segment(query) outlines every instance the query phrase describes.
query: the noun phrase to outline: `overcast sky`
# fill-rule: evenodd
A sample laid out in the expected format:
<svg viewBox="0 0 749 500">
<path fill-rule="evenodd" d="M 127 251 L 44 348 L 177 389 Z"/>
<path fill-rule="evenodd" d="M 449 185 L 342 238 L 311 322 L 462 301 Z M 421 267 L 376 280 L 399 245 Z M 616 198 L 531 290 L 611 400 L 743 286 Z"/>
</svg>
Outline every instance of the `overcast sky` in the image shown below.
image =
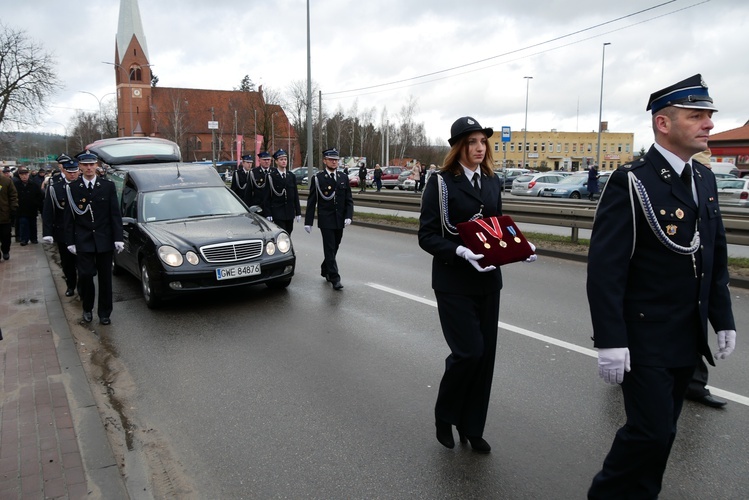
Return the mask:
<svg viewBox="0 0 749 500">
<path fill-rule="evenodd" d="M 644 0 L 529 0 L 513 2 L 461 0 L 311 0 L 312 80 L 321 87 L 325 111 L 376 108 L 379 114 L 385 106 L 394 122 L 411 95 L 418 99 L 417 121 L 424 123 L 430 141 L 446 145 L 451 123 L 460 116 L 472 115 L 484 126 L 510 126 L 515 134 L 523 129 L 528 88 L 528 130 L 597 131 L 603 45 L 606 41 L 603 116 L 611 132 L 634 132 L 636 150 L 651 145 L 650 115 L 645 109 L 650 93 L 700 72 L 720 112 L 714 114 L 714 133 L 742 126 L 749 118 L 749 61 L 749 4 L 748 0 Z M 159 78 L 159 86 L 231 90 L 237 86 L 247 73 L 254 83 L 284 93 L 290 81 L 307 79 L 306 2 L 302 0 L 138 0 L 153 71 Z M 77 109 L 98 112 L 97 99 L 80 91 L 90 92 L 106 101 L 113 98 L 115 69 L 102 61 L 113 62 L 120 0 L 0 0 L 0 23 L 24 31 L 54 55 L 64 89 L 55 96 L 44 124 L 38 129 L 61 133 Z"/>
</svg>

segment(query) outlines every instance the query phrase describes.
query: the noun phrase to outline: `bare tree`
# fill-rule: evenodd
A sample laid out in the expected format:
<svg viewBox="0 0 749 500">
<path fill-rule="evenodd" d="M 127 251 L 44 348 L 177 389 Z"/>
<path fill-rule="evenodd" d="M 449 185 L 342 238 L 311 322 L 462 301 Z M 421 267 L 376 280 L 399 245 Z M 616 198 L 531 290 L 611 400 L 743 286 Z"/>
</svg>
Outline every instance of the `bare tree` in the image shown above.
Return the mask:
<svg viewBox="0 0 749 500">
<path fill-rule="evenodd" d="M 44 51 L 43 47 L 30 40 L 24 31 L 15 31 L 0 24 L 0 129 L 9 124 L 21 127 L 38 123 L 47 101 L 60 87 L 53 69 L 54 63 L 52 56 Z"/>
<path fill-rule="evenodd" d="M 88 113 L 84 111 L 78 111 L 73 119 L 74 125 L 70 135 L 70 144 L 71 152 L 80 152 L 84 150 L 87 145 L 99 139 L 101 135 L 100 126 L 101 122 L 97 112 Z"/>
<path fill-rule="evenodd" d="M 411 94 L 407 103 L 401 108 L 400 115 L 401 122 L 398 131 L 398 156 L 401 158 L 405 157 L 407 150 L 413 145 L 416 134 L 415 124 L 413 120 L 418 107 L 418 100 Z"/>
<path fill-rule="evenodd" d="M 294 80 L 287 87 L 286 92 L 287 108 L 291 110 L 289 118 L 296 132 L 300 147 L 301 158 L 306 158 L 307 154 L 307 123 L 306 119 L 307 111 L 307 84 L 306 80 Z M 312 82 L 312 93 L 311 112 L 314 129 L 318 114 L 318 100 L 313 97 L 319 93 L 319 85 Z M 313 150 L 314 148 L 314 141 L 318 138 L 318 134 L 313 134 Z"/>
</svg>

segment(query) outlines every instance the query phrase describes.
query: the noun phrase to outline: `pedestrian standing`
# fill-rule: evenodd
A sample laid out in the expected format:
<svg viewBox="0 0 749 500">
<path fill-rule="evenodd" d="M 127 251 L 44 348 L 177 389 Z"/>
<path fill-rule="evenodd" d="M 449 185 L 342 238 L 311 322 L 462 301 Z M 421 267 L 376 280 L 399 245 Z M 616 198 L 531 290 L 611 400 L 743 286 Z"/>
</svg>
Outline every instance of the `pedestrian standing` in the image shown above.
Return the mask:
<svg viewBox="0 0 749 500">
<path fill-rule="evenodd" d="M 121 252 L 124 248 L 122 220 L 115 186 L 112 181 L 100 178 L 95 174 L 99 158 L 94 154 L 88 151 L 77 156 L 81 173 L 78 180 L 67 185 L 66 189 L 69 199 L 69 210 L 65 210 L 65 237 L 68 250 L 76 256 L 78 279 L 78 289 L 83 309 L 83 322 L 90 323 L 93 318 L 93 308 L 96 295 L 94 276 L 98 277 L 98 295 L 97 312 L 100 324 L 105 325 L 111 324 L 110 316 L 113 308 L 112 285 L 112 273 L 113 251 Z"/>
<path fill-rule="evenodd" d="M 699 74 L 651 94 L 646 109 L 651 111 L 655 142 L 645 156 L 612 172 L 598 206 L 591 237 L 588 261 L 587 288 L 600 376 L 607 382 L 621 386 L 627 422 L 618 431 L 601 470 L 594 478 L 587 496 L 592 499 L 629 498 L 658 498 L 686 392 L 699 355 L 714 365 L 707 339 L 708 320 L 717 333 L 718 348 L 715 359 L 725 359 L 735 349 L 736 333 L 729 289 L 726 236 L 719 208 L 716 181 L 713 173 L 691 157 L 707 147 L 713 112 L 717 111 L 706 85 Z"/>
<path fill-rule="evenodd" d="M 379 164 L 376 164 L 375 167 L 373 175 L 373 181 L 376 187 L 376 191 L 380 193 L 382 186 L 382 170 Z"/>
<path fill-rule="evenodd" d="M 25 246 L 30 242 L 34 244 L 38 244 L 38 238 L 37 217 L 41 211 L 43 200 L 43 193 L 41 189 L 40 184 L 35 181 L 30 180 L 30 172 L 25 166 L 18 169 L 18 177 L 15 181 L 15 186 L 18 193 L 18 209 L 17 213 L 18 225 L 18 236 L 21 246 Z"/>
<path fill-rule="evenodd" d="M 358 176 L 359 180 L 359 193 L 363 193 L 366 192 L 366 181 L 367 171 L 364 161 L 359 164 Z"/>
<path fill-rule="evenodd" d="M 5 170 L 10 171 L 8 167 L 3 168 L 3 175 L 0 175 L 0 257 L 5 260 L 10 260 L 11 235 L 11 231 L 14 215 L 18 209 L 18 196 L 15 184 L 11 178 L 5 174 Z"/>
<path fill-rule="evenodd" d="M 459 223 L 472 220 L 477 216 L 489 217 L 502 215 L 501 185 L 492 169 L 493 161 L 488 139 L 493 133 L 492 128 L 484 128 L 472 117 L 461 117 L 451 127 L 450 149 L 439 174 L 430 176 L 422 200 L 418 236 L 420 248 L 432 255 L 432 287 L 435 294 L 442 331 L 451 353 L 446 360 L 444 374 L 440 383 L 435 410 L 436 438 L 446 448 L 454 448 L 453 426 L 457 427 L 461 442 L 470 441 L 472 448 L 479 453 L 490 453 L 491 447 L 483 437 L 491 391 L 496 351 L 500 293 L 502 286 L 502 272 L 494 266 L 481 267 L 477 262 L 484 256 L 475 254 L 463 245 L 455 227 Z"/>
<path fill-rule="evenodd" d="M 323 244 L 324 259 L 321 265 L 321 276 L 332 283 L 333 289 L 338 290 L 343 289 L 336 259 L 337 253 L 342 239 L 343 229 L 351 223 L 353 215 L 353 199 L 348 178 L 342 174 L 338 174 L 337 169 L 340 155 L 336 149 L 332 148 L 323 151 L 323 160 L 325 169 L 314 175 L 311 179 L 305 215 L 305 230 L 310 234 L 317 210 L 318 227 L 321 232 Z"/>
<path fill-rule="evenodd" d="M 295 218 L 298 223 L 301 218 L 301 209 L 296 179 L 294 174 L 287 171 L 288 155 L 283 149 L 280 149 L 273 154 L 276 167 L 268 176 L 270 199 L 270 207 L 271 213 L 269 220 L 273 222 L 291 235 Z"/>
<path fill-rule="evenodd" d="M 416 195 L 420 192 L 421 172 L 421 163 L 417 160 L 414 165 L 412 169 L 412 177 L 414 181 L 414 191 Z"/>
<path fill-rule="evenodd" d="M 587 191 L 588 189 L 588 198 L 591 202 L 594 196 L 598 191 L 598 184 L 599 174 L 596 165 L 590 165 L 588 172 Z"/>
<path fill-rule="evenodd" d="M 65 297 L 70 297 L 74 295 L 77 284 L 76 256 L 68 250 L 65 237 L 65 212 L 70 210 L 67 192 L 67 186 L 77 180 L 79 176 L 79 166 L 77 161 L 73 160 L 66 155 L 64 159 L 58 158 L 62 169 L 62 175 L 54 177 L 48 184 L 43 206 L 42 216 L 43 240 L 47 244 L 57 243 L 61 265 L 66 285 Z"/>
</svg>

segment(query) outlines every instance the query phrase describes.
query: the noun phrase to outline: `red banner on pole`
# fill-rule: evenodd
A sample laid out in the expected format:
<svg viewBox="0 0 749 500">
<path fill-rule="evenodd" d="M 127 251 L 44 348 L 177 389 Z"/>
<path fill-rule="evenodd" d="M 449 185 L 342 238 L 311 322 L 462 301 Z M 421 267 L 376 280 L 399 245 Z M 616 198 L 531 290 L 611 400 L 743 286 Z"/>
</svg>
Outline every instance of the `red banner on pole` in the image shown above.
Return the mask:
<svg viewBox="0 0 749 500">
<path fill-rule="evenodd" d="M 236 138 L 236 146 L 237 162 L 237 166 L 238 168 L 241 162 L 242 150 L 243 139 L 243 135 L 237 135 Z"/>
<path fill-rule="evenodd" d="M 257 158 L 257 154 L 261 151 L 262 144 L 264 139 L 263 135 L 256 135 L 255 138 L 255 155 Z"/>
</svg>

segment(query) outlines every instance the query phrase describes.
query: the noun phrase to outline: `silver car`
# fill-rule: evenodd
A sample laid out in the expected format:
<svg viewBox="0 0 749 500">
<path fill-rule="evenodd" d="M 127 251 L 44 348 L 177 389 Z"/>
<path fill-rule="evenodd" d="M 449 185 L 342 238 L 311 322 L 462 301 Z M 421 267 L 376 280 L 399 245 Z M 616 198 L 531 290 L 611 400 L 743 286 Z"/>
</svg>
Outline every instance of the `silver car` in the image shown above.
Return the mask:
<svg viewBox="0 0 749 500">
<path fill-rule="evenodd" d="M 512 183 L 511 194 L 518 196 L 540 196 L 543 189 L 547 187 L 552 187 L 565 177 L 555 173 L 529 173 L 518 176 Z"/>
<path fill-rule="evenodd" d="M 719 178 L 717 181 L 718 200 L 721 205 L 730 205 L 744 207 L 749 206 L 749 178 Z"/>
</svg>

